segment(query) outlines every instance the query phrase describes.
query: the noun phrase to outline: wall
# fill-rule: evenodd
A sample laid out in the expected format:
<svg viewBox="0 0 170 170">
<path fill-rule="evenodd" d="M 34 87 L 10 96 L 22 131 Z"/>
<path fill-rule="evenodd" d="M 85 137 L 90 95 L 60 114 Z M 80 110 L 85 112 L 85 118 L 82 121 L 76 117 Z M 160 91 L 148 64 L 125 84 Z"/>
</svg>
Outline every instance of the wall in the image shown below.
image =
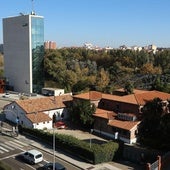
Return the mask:
<svg viewBox="0 0 170 170">
<path fill-rule="evenodd" d="M 33 127 L 37 129 L 42 129 L 43 131 L 44 128 L 48 129 L 52 129 L 52 120 L 48 122 L 35 123 L 34 122 Z"/>
<path fill-rule="evenodd" d="M 4 67 L 5 77 L 7 77 L 10 85 L 13 86 L 15 91 L 24 92 L 31 92 L 31 89 L 30 84 L 32 84 L 32 80 L 30 74 L 30 72 L 32 68 L 31 60 L 30 59 L 30 42 L 29 44 L 30 37 L 29 30 L 30 32 L 29 21 L 29 16 L 27 15 L 25 16 L 20 16 L 3 19 L 3 26 L 4 56 Z M 25 82 L 27 81 L 28 83 Z"/>
<path fill-rule="evenodd" d="M 134 104 L 127 103 L 116 101 L 105 99 L 101 99 L 101 100 L 99 104 L 99 108 L 108 110 L 117 112 L 134 113 L 139 113 L 139 106 Z"/>
<path fill-rule="evenodd" d="M 5 106 L 4 108 L 4 112 L 7 120 L 12 121 L 10 122 L 16 123 L 17 116 L 19 119 L 19 124 L 21 124 L 22 126 L 22 124 L 28 127 L 32 128 L 32 122 L 28 120 L 25 114 L 26 114 L 24 110 L 23 110 L 14 102 L 10 103 L 10 104 Z"/>
</svg>

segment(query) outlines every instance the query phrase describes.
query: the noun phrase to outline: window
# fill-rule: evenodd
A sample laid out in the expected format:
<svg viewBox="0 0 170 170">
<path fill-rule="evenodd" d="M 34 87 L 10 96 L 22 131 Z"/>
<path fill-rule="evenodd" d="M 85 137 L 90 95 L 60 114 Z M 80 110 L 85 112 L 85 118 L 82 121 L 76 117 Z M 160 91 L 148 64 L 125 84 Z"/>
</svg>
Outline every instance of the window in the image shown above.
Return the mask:
<svg viewBox="0 0 170 170">
<path fill-rule="evenodd" d="M 42 154 L 38 154 L 38 156 L 37 154 L 35 158 L 37 159 L 42 157 Z"/>
<path fill-rule="evenodd" d="M 13 105 L 10 107 L 13 109 L 16 107 Z"/>
</svg>

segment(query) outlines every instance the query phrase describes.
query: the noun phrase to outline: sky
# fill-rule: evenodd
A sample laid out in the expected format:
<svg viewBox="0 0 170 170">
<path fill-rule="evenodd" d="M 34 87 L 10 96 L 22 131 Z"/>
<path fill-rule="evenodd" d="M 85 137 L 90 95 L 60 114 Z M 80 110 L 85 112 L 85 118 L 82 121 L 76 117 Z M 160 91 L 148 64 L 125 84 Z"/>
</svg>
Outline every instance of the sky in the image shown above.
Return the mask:
<svg viewBox="0 0 170 170">
<path fill-rule="evenodd" d="M 91 43 L 96 46 L 103 47 L 110 46 L 108 47 L 117 48 L 122 45 L 131 46 L 144 46 L 152 44 L 156 45 L 158 47 L 170 47 L 170 0 L 5 0 L 1 2 L 0 11 L 0 44 L 3 43 L 2 19 L 11 16 L 17 16 L 20 14 L 18 13 L 29 14 L 33 9 L 37 15 L 44 16 L 44 41 L 54 41 L 57 43 L 57 47 L 66 47 L 77 46 L 81 47 L 85 43 Z"/>
</svg>

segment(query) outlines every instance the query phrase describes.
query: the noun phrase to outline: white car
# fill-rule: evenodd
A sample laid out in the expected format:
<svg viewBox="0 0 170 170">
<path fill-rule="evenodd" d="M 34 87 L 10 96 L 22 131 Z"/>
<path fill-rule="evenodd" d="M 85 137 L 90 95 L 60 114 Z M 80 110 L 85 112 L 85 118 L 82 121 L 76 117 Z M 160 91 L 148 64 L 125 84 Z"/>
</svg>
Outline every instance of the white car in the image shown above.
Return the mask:
<svg viewBox="0 0 170 170">
<path fill-rule="evenodd" d="M 32 150 L 27 151 L 22 155 L 24 159 L 24 160 L 31 164 L 35 164 L 40 162 L 43 161 L 43 154 L 41 152 L 34 149 Z"/>
</svg>

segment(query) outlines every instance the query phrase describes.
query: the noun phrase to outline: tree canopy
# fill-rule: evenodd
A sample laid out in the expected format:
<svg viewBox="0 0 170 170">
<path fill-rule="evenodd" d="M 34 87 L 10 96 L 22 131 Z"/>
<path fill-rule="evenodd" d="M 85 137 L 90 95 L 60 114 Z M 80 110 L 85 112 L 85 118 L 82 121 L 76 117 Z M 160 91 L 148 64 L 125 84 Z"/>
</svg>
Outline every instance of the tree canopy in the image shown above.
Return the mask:
<svg viewBox="0 0 170 170">
<path fill-rule="evenodd" d="M 163 91 L 170 92 L 170 54 L 170 50 L 160 51 L 154 54 L 143 50 L 140 51 L 124 50 L 115 49 L 107 51 L 101 50 L 103 51 L 88 50 L 84 48 L 62 48 L 64 49 L 50 50 L 46 51 L 44 60 L 45 70 L 45 78 L 48 86 L 52 86 L 51 81 L 55 82 L 55 86 L 63 88 L 67 91 L 71 91 L 75 93 L 91 89 L 105 92 L 106 91 L 111 93 L 113 88 L 124 88 L 127 81 L 128 82 L 133 82 L 134 88 L 157 89 Z M 160 86 L 156 85 L 156 79 L 160 76 L 160 84 L 162 84 L 164 88 L 160 88 Z"/>
<path fill-rule="evenodd" d="M 94 118 L 93 120 L 93 115 L 95 112 L 96 108 L 94 104 L 91 104 L 89 100 L 78 100 L 74 101 L 72 106 L 70 107 L 71 119 L 72 122 L 78 124 L 83 127 L 90 128 L 93 124 Z"/>
<path fill-rule="evenodd" d="M 144 105 L 143 110 L 142 120 L 138 130 L 139 139 L 140 143 L 154 147 L 158 149 L 170 149 L 170 116 L 169 112 L 170 106 L 168 103 L 169 102 L 163 102 L 160 98 L 156 98 L 153 100 L 148 102 Z"/>
</svg>

